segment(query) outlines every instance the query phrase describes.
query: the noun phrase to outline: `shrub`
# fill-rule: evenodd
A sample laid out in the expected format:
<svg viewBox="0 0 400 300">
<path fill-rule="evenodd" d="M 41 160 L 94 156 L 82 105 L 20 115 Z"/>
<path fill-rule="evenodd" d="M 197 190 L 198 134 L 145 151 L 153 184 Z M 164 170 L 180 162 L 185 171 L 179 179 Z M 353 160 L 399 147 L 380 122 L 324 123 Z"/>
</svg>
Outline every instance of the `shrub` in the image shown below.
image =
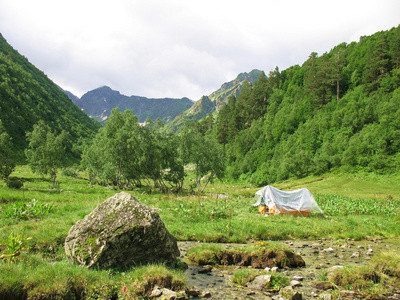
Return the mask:
<svg viewBox="0 0 400 300">
<path fill-rule="evenodd" d="M 14 189 L 18 189 L 22 188 L 23 184 L 23 183 L 20 179 L 13 177 L 12 178 L 8 178 L 6 182 L 7 186 L 8 187 Z"/>
</svg>

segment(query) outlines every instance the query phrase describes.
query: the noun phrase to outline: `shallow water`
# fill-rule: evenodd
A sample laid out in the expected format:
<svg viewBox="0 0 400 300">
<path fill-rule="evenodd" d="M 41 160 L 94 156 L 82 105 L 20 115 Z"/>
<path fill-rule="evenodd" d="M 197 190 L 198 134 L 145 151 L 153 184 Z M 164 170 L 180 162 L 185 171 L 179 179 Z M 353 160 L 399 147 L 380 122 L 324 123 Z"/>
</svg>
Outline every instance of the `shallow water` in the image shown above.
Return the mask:
<svg viewBox="0 0 400 300">
<path fill-rule="evenodd" d="M 294 275 L 305 278 L 300 281 L 301 285 L 293 289 L 302 294 L 303 299 L 308 299 L 327 292 L 315 289 L 312 284 L 319 281 L 323 281 L 323 276 L 331 266 L 363 265 L 368 263 L 372 256 L 381 251 L 400 251 L 400 239 L 389 239 L 385 240 L 377 239 L 367 241 L 339 240 L 321 240 L 317 241 L 303 240 L 283 241 L 282 243 L 288 244 L 294 253 L 300 253 L 306 263 L 306 267 L 294 269 L 283 269 L 277 270 L 292 279 Z M 203 292 L 207 291 L 211 293 L 211 299 L 271 299 L 279 294 L 278 292 L 272 293 L 251 290 L 250 288 L 239 286 L 232 283 L 233 272 L 240 267 L 234 266 L 213 266 L 212 272 L 205 274 L 201 274 L 198 272 L 201 266 L 196 266 L 186 258 L 186 251 L 191 248 L 200 244 L 196 242 L 178 242 L 183 260 L 190 266 L 186 271 L 187 279 L 187 285 Z M 233 244 L 222 244 L 226 247 L 238 246 Z"/>
</svg>

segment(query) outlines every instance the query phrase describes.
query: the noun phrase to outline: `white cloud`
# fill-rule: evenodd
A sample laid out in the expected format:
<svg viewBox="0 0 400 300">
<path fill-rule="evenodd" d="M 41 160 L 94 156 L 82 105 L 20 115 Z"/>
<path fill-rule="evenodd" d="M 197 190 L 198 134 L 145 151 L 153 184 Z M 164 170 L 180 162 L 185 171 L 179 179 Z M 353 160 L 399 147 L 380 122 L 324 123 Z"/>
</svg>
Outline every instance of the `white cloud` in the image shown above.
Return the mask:
<svg viewBox="0 0 400 300">
<path fill-rule="evenodd" d="M 72 0 L 68 1 L 38 0 L 3 0 L 0 4 L 0 31 L 9 43 L 57 83 L 78 95 L 105 84 L 125 94 L 152 97 L 188 97 L 194 100 L 217 89 L 223 82 L 233 79 L 238 73 L 257 68 L 268 72 L 278 66 L 281 70 L 295 64 L 302 64 L 313 50 L 321 54 L 342 42 L 358 40 L 361 35 L 367 35 L 399 25 L 398 15 L 400 4 L 398 0 L 336 1 L 328 4 L 314 0 L 285 0 L 281 1 L 261 0 L 236 1 L 216 0 L 191 1 L 183 0 L 117 0 L 112 2 L 101 0 Z"/>
</svg>

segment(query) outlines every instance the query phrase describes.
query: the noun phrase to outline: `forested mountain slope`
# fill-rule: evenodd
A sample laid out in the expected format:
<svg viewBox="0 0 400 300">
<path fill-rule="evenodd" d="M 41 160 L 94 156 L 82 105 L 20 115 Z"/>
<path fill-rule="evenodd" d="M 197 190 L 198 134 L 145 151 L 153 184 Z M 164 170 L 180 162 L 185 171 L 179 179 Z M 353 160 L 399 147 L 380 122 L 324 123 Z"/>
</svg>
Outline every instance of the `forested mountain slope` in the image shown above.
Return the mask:
<svg viewBox="0 0 400 300">
<path fill-rule="evenodd" d="M 53 129 L 57 134 L 64 130 L 69 134 L 70 142 L 75 142 L 80 138 L 90 137 L 100 127 L 99 123 L 91 119 L 76 105 L 71 101 L 65 93 L 42 72 L 33 65 L 23 56 L 13 49 L 0 34 L 0 118 L 7 132 L 11 137 L 16 150 L 21 152 L 27 146 L 26 133 L 32 131 L 33 125 L 42 120 Z"/>
<path fill-rule="evenodd" d="M 208 96 L 204 96 L 199 100 L 194 103 L 192 107 L 184 111 L 177 116 L 170 122 L 165 127 L 171 130 L 176 130 L 184 124 L 185 120 L 198 120 L 215 112 L 220 110 L 228 101 L 231 96 L 235 97 L 239 95 L 241 90 L 246 82 L 253 83 L 258 80 L 259 76 L 264 73 L 261 71 L 255 69 L 248 73 L 246 72 L 240 73 L 234 80 L 227 82 L 223 83 L 220 88 Z"/>
<path fill-rule="evenodd" d="M 292 177 L 302 177 L 312 174 L 321 173 L 337 169 L 348 171 L 363 170 L 369 172 L 387 173 L 400 171 L 400 27 L 380 32 L 368 37 L 361 37 L 359 42 L 343 43 L 320 56 L 313 52 L 301 67 L 297 65 L 280 72 L 278 68 L 270 72 L 267 78 L 262 76 L 253 84 L 246 84 L 238 97 L 231 97 L 228 104 L 221 109 L 215 123 L 209 129 L 209 134 L 215 135 L 220 143 L 224 145 L 228 161 L 228 173 L 231 177 L 247 179 L 257 184 L 263 184 Z"/>
</svg>

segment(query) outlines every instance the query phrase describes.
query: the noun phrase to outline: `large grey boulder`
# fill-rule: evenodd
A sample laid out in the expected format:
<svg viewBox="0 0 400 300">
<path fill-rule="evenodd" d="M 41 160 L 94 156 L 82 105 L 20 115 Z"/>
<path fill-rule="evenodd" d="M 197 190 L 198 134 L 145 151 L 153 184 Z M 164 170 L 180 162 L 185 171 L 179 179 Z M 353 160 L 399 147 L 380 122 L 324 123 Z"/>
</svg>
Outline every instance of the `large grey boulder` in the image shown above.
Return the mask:
<svg viewBox="0 0 400 300">
<path fill-rule="evenodd" d="M 107 199 L 82 220 L 78 221 L 70 230 L 65 242 L 65 250 L 68 260 L 85 266 L 89 268 L 95 267 L 102 268 L 126 268 L 133 265 L 138 265 L 156 262 L 164 262 L 169 263 L 174 262 L 180 254 L 176 240 L 168 231 L 158 214 L 147 206 L 138 202 L 133 196 L 125 192 L 121 192 Z"/>
</svg>

